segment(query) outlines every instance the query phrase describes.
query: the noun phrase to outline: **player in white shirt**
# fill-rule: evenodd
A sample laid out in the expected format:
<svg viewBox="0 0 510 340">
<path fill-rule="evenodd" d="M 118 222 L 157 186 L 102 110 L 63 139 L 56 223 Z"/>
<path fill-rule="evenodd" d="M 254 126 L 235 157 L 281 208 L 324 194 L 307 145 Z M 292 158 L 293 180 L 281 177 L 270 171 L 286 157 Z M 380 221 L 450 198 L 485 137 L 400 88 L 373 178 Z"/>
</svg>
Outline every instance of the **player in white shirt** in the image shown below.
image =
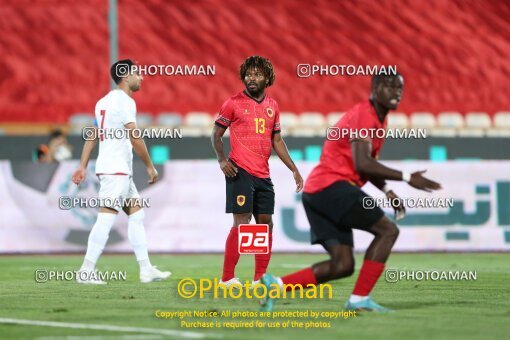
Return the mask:
<svg viewBox="0 0 510 340">
<path fill-rule="evenodd" d="M 78 283 L 102 284 L 106 283 L 91 275 L 95 270 L 95 266 L 107 242 L 111 228 L 119 211 L 123 210 L 128 216 L 128 238 L 133 248 L 140 267 L 140 281 L 144 283 L 163 280 L 169 277 L 172 273 L 159 271 L 156 267 L 152 266 L 149 259 L 143 222 L 144 212 L 140 204 L 138 192 L 132 178 L 132 148 L 146 165 L 150 185 L 155 183 L 158 177 L 158 173 L 152 162 L 143 139 L 124 132 L 137 128 L 136 121 L 136 102 L 131 98 L 132 94 L 140 89 L 143 78 L 138 72 L 132 72 L 134 64 L 130 59 L 117 61 L 111 66 L 110 73 L 117 87 L 97 102 L 95 109 L 95 124 L 93 138 L 87 138 L 84 145 L 79 168 L 73 174 L 72 181 L 78 185 L 85 180 L 87 166 L 92 152 L 99 140 L 99 152 L 96 164 L 96 174 L 99 178 L 100 184 L 99 197 L 105 205 L 99 209 L 97 220 L 89 235 L 87 250 L 80 272 L 86 274 L 77 276 Z M 116 203 L 126 199 L 131 199 L 122 206 Z"/>
</svg>

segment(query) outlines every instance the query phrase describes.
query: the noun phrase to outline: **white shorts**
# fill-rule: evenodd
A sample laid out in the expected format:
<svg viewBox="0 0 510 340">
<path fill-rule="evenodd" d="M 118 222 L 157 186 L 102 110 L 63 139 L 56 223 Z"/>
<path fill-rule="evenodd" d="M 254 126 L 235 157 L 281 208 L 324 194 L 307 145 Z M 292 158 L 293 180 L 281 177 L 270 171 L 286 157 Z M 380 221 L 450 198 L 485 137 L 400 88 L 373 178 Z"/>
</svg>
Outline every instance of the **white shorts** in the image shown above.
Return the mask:
<svg viewBox="0 0 510 340">
<path fill-rule="evenodd" d="M 124 175 L 98 175 L 100 185 L 99 194 L 99 198 L 102 202 L 102 206 L 110 208 L 119 211 L 123 209 L 122 201 L 126 199 L 138 199 L 140 196 L 133 181 L 132 176 Z"/>
</svg>

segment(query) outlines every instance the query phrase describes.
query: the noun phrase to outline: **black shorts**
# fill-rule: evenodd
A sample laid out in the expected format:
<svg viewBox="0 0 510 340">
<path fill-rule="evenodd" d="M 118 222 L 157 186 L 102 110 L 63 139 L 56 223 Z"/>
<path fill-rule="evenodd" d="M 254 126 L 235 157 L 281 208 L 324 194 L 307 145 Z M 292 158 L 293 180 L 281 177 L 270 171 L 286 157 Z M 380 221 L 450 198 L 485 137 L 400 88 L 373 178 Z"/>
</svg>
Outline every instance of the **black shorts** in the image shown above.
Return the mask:
<svg viewBox="0 0 510 340">
<path fill-rule="evenodd" d="M 253 176 L 243 169 L 235 165 L 239 171 L 235 177 L 226 177 L 226 213 L 243 214 L 243 213 L 264 214 L 272 215 L 274 212 L 275 196 L 273 184 L 270 178 L 260 178 Z"/>
<path fill-rule="evenodd" d="M 345 181 L 340 181 L 331 185 L 322 191 L 312 194 L 303 193 L 303 203 L 308 220 L 311 226 L 311 240 L 312 244 L 324 244 L 326 241 L 335 240 L 341 244 L 353 246 L 353 234 L 352 229 L 357 229 L 369 231 L 374 224 L 385 214 L 379 207 L 369 208 L 365 208 L 363 204 L 363 199 L 371 198 L 358 187 Z"/>
</svg>

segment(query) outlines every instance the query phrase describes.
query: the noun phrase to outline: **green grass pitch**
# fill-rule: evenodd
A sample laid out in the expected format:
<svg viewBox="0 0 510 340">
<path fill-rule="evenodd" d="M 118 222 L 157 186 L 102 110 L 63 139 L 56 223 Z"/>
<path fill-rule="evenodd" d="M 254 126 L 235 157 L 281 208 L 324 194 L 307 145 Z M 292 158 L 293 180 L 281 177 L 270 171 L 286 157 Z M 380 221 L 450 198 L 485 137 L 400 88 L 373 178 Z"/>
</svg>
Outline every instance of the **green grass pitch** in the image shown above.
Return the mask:
<svg viewBox="0 0 510 340">
<path fill-rule="evenodd" d="M 156 310 L 175 311 L 189 310 L 246 311 L 259 311 L 257 300 L 213 298 L 212 294 L 206 294 L 204 299 L 183 299 L 175 292 L 180 278 L 189 277 L 197 279 L 218 277 L 222 262 L 222 255 L 159 255 L 151 257 L 154 264 L 174 272 L 169 281 L 146 284 L 139 283 L 137 265 L 133 255 L 105 255 L 99 260 L 98 268 L 102 271 L 127 271 L 127 281 L 110 282 L 107 286 L 78 285 L 74 282 L 54 281 L 46 283 L 35 283 L 36 269 L 61 270 L 76 270 L 81 263 L 83 256 L 0 256 L 0 320 L 0 338 L 12 339 L 19 338 L 98 338 L 153 339 L 193 337 L 197 333 L 206 333 L 206 338 L 243 339 L 329 339 L 422 339 L 438 338 L 447 339 L 507 338 L 510 328 L 510 292 L 508 254 L 393 254 L 386 267 L 410 270 L 456 270 L 477 272 L 477 281 L 404 281 L 396 283 L 386 283 L 383 274 L 372 294 L 375 301 L 396 311 L 386 314 L 362 314 L 356 318 L 329 320 L 323 318 L 318 321 L 330 322 L 330 328 L 304 330 L 299 328 L 211 329 L 197 329 L 181 328 L 179 320 L 159 319 L 154 316 Z M 283 299 L 276 302 L 275 311 L 289 310 L 340 311 L 354 284 L 363 256 L 357 253 L 357 271 L 352 277 L 333 282 L 333 299 L 311 300 Z M 326 258 L 326 255 L 295 254 L 274 254 L 269 272 L 279 275 L 288 273 Z M 38 321 L 50 321 L 82 325 L 101 325 L 144 328 L 135 332 L 129 332 L 122 328 L 110 330 L 100 329 L 82 329 L 5 323 L 5 318 Z M 254 256 L 242 256 L 236 274 L 243 280 L 252 279 Z M 184 333 L 164 334 L 164 330 L 182 331 Z M 282 318 L 268 321 L 284 321 L 297 319 Z M 192 318 L 187 320 L 204 321 L 209 319 Z"/>
</svg>

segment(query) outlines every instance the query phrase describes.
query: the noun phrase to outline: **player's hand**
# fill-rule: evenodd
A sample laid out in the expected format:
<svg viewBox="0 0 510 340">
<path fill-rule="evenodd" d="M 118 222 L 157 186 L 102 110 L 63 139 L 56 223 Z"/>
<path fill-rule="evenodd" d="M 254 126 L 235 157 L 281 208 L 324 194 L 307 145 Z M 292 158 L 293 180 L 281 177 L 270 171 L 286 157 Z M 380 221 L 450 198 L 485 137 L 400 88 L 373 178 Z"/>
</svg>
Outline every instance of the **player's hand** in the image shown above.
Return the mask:
<svg viewBox="0 0 510 340">
<path fill-rule="evenodd" d="M 238 169 L 228 160 L 226 159 L 220 162 L 220 167 L 226 177 L 234 177 L 237 175 Z"/>
<path fill-rule="evenodd" d="M 303 188 L 303 179 L 298 171 L 294 171 L 293 174 L 296 184 L 296 192 L 300 192 Z"/>
<path fill-rule="evenodd" d="M 406 210 L 402 199 L 397 196 L 391 189 L 386 195 L 387 199 L 390 200 L 391 205 L 394 209 L 395 213 L 394 217 L 396 221 L 399 221 L 405 217 Z"/>
<path fill-rule="evenodd" d="M 159 173 L 158 175 L 158 173 L 154 166 L 147 168 L 147 172 L 149 177 L 149 181 L 148 182 L 149 184 L 153 184 L 157 181 Z"/>
<path fill-rule="evenodd" d="M 72 177 L 72 182 L 78 185 L 85 180 L 86 176 L 86 169 L 80 166 L 73 174 Z"/>
<path fill-rule="evenodd" d="M 413 173 L 412 172 L 411 179 L 408 184 L 415 188 L 421 190 L 428 192 L 432 192 L 434 190 L 438 190 L 442 188 L 440 184 L 431 180 L 427 179 L 421 175 L 427 171 L 426 170 L 422 171 L 418 171 Z"/>
</svg>

